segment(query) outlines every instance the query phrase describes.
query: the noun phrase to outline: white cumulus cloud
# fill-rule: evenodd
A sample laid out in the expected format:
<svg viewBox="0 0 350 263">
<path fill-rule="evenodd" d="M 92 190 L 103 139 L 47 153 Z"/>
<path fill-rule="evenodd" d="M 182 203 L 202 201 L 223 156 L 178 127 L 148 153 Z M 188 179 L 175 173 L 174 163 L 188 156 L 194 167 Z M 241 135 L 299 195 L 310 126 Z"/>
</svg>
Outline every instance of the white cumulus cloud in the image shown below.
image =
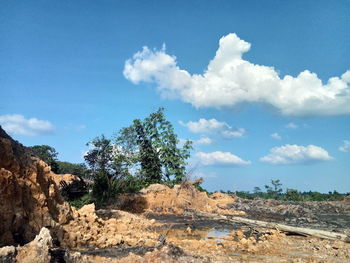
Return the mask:
<svg viewBox="0 0 350 263">
<path fill-rule="evenodd" d="M 306 146 L 292 145 L 287 144 L 287 145 L 272 148 L 269 154 L 261 158 L 260 157 L 260 161 L 276 165 L 281 164 L 304 164 L 317 162 L 328 161 L 334 159 L 328 153 L 328 152 L 319 146 L 311 145 Z"/>
<path fill-rule="evenodd" d="M 245 130 L 242 128 L 236 128 L 229 125 L 225 122 L 221 122 L 215 119 L 211 119 L 207 120 L 207 119 L 202 118 L 198 120 L 200 121 L 195 122 L 191 121 L 187 123 L 181 122 L 179 123 L 182 125 L 188 127 L 189 130 L 194 133 L 216 133 L 220 135 L 224 138 L 227 139 L 231 139 L 235 137 L 241 137 L 245 134 Z"/>
<path fill-rule="evenodd" d="M 22 115 L 16 114 L 10 115 L 0 115 L 0 124 L 5 131 L 13 135 L 32 136 L 48 135 L 53 133 L 54 127 L 49 121 L 39 120 L 35 118 L 31 118 L 27 119 Z"/>
<path fill-rule="evenodd" d="M 243 54 L 249 51 L 251 44 L 241 39 L 236 34 L 232 33 L 220 38 L 219 46 L 214 57 L 209 63 L 203 74 L 191 74 L 177 65 L 176 57 L 166 53 L 165 46 L 160 50 L 152 50 L 147 47 L 138 52 L 130 59 L 126 61 L 123 73 L 126 78 L 136 84 L 143 82 L 155 83 L 163 96 L 181 99 L 197 107 L 213 107 L 217 108 L 234 106 L 240 103 L 254 103 L 271 105 L 283 115 L 288 116 L 325 116 L 350 114 L 350 69 L 339 77 L 332 77 L 324 84 L 313 71 L 305 70 L 295 77 L 289 75 L 281 76 L 272 66 L 257 65 L 242 58 Z"/>
<path fill-rule="evenodd" d="M 270 135 L 272 138 L 279 140 L 283 139 L 282 138 L 278 133 L 274 133 Z"/>
<path fill-rule="evenodd" d="M 213 143 L 213 140 L 210 138 L 206 136 L 202 137 L 198 140 L 196 142 L 195 140 L 195 144 L 200 145 L 209 145 Z"/>
<path fill-rule="evenodd" d="M 230 165 L 237 166 L 248 165 L 252 163 L 250 161 L 246 161 L 235 155 L 229 152 L 226 152 L 217 151 L 213 152 L 207 153 L 202 152 L 198 152 L 196 155 L 202 165 Z"/>
<path fill-rule="evenodd" d="M 342 144 L 338 149 L 340 150 L 338 151 L 347 152 L 350 150 L 350 141 L 346 140 L 344 140 L 343 142 L 343 146 Z"/>
</svg>

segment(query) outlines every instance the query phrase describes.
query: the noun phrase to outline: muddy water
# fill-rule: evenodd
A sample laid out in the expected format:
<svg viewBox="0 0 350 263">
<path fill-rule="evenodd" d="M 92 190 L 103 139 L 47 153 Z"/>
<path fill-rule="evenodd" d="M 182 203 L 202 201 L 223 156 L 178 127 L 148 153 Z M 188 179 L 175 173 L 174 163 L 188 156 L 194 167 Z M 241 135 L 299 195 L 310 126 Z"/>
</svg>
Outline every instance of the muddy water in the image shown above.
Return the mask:
<svg viewBox="0 0 350 263">
<path fill-rule="evenodd" d="M 184 216 L 169 214 L 153 215 L 155 214 L 149 214 L 145 216 L 149 219 L 154 219 L 158 222 L 163 224 L 162 228 L 167 229 L 185 229 L 189 227 L 193 230 L 206 230 L 210 231 L 211 229 L 226 230 L 230 232 L 234 230 L 238 230 L 245 226 L 244 224 L 228 222 L 226 221 L 215 220 L 198 216 L 193 217 L 189 216 Z M 153 229 L 156 230 L 158 229 Z"/>
<path fill-rule="evenodd" d="M 196 229 L 192 229 L 189 227 L 185 228 L 163 229 L 159 229 L 156 231 L 162 235 L 166 235 L 166 238 L 170 239 L 187 240 L 213 240 L 220 241 L 227 237 L 232 231 L 228 229 L 218 229 L 212 228 Z"/>
</svg>

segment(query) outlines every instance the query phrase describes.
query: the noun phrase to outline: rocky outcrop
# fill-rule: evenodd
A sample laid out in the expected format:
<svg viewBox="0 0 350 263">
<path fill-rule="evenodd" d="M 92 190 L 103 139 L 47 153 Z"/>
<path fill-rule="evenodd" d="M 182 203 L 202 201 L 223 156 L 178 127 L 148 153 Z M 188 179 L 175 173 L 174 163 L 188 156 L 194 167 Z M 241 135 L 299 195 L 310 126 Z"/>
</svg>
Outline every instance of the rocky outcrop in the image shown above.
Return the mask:
<svg viewBox="0 0 350 263">
<path fill-rule="evenodd" d="M 22 145 L 18 142 L 14 140 L 0 127 L 0 221 L 0 246 L 14 244 L 24 244 L 34 239 L 42 227 L 47 227 L 60 236 L 63 235 L 60 225 L 68 222 L 72 216 L 72 212 L 68 203 L 64 202 L 60 194 L 57 186 L 52 179 L 53 176 L 50 167 L 46 163 L 31 155 L 29 151 Z"/>
</svg>

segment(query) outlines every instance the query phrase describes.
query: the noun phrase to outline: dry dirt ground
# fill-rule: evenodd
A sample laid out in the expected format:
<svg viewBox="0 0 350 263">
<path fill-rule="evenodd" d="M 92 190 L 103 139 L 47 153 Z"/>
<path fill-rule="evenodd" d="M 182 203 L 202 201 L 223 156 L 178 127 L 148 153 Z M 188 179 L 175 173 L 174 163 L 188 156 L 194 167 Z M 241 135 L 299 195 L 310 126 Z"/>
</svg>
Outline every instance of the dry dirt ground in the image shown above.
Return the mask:
<svg viewBox="0 0 350 263">
<path fill-rule="evenodd" d="M 39 256 L 43 262 L 185 262 L 350 262 L 350 244 L 340 241 L 334 241 L 294 235 L 286 235 L 275 229 L 257 228 L 235 223 L 198 216 L 196 212 L 206 212 L 247 217 L 252 217 L 253 211 L 265 211 L 260 215 L 259 219 L 287 222 L 286 218 L 292 219 L 295 224 L 300 226 L 300 212 L 306 218 L 310 217 L 301 209 L 310 209 L 310 206 L 316 206 L 318 213 L 310 213 L 314 219 L 325 212 L 333 211 L 333 220 L 338 215 L 341 223 L 343 218 L 349 215 L 349 204 L 345 202 L 310 204 L 306 203 L 294 204 L 262 200 L 247 201 L 221 194 L 215 194 L 210 198 L 198 192 L 191 184 L 178 186 L 172 189 L 160 185 L 152 186 L 137 195 L 124 196 L 114 203 L 104 209 L 96 210 L 94 204 L 85 206 L 79 210 L 72 208 L 72 219 L 67 223 L 62 225 L 62 237 L 50 239 L 49 230 L 42 230 L 44 236 L 38 236 L 31 242 L 22 247 L 6 247 L 0 248 L 0 256 L 4 255 L 1 262 L 37 262 Z M 339 226 L 329 229 L 347 234 L 348 229 L 334 220 L 332 226 Z M 321 227 L 325 228 L 328 224 L 313 220 L 302 219 L 308 222 L 308 226 Z M 265 210 L 269 210 L 275 217 L 271 217 Z M 121 209 L 135 211 L 131 212 L 120 210 Z M 326 207 L 323 212 L 320 206 Z"/>
<path fill-rule="evenodd" d="M 209 197 L 205 194 L 197 191 L 190 182 L 170 188 L 162 185 L 152 185 L 138 194 L 122 195 L 113 203 L 103 209 L 96 210 L 93 204 L 85 206 L 78 210 L 71 208 L 71 220 L 60 225 L 60 231 L 51 231 L 44 227 L 35 240 L 21 247 L 8 246 L 0 248 L 0 262 L 73 262 L 77 263 L 86 262 L 203 262 L 350 262 L 350 243 L 295 235 L 286 235 L 277 229 L 271 229 L 252 227 L 247 225 L 204 217 L 201 213 L 246 217 L 312 228 L 319 228 L 349 234 L 348 221 L 350 206 L 349 202 L 296 203 L 259 200 L 248 201 L 220 193 L 216 193 Z"/>
<path fill-rule="evenodd" d="M 269 229 L 250 227 L 246 225 L 210 219 L 196 215 L 196 212 L 207 212 L 219 214 L 236 215 L 244 217 L 253 217 L 257 219 L 313 228 L 318 228 L 345 233 L 349 233 L 348 223 L 345 219 L 349 217 L 350 205 L 346 202 L 302 203 L 279 202 L 268 200 L 259 200 L 249 201 L 230 196 L 217 193 L 210 198 L 196 190 L 191 184 L 177 186 L 172 189 L 155 184 L 137 195 L 125 195 L 107 209 L 94 211 L 92 206 L 85 207 L 75 213 L 80 214 L 79 218 L 89 218 L 90 214 L 95 214 L 100 225 L 100 233 L 95 233 L 99 240 L 79 243 L 78 240 L 88 240 L 84 237 L 66 239 L 78 241 L 71 245 L 71 252 L 65 255 L 77 262 L 350 262 L 350 244 L 340 241 L 325 240 L 317 238 L 294 235 L 286 235 L 275 229 Z M 80 219 L 66 226 L 67 233 L 82 233 L 91 231 L 84 229 Z M 115 226 L 116 231 L 108 231 Z M 124 209 L 132 212 L 121 211 L 117 209 Z M 91 247 L 85 245 L 89 243 Z"/>
</svg>

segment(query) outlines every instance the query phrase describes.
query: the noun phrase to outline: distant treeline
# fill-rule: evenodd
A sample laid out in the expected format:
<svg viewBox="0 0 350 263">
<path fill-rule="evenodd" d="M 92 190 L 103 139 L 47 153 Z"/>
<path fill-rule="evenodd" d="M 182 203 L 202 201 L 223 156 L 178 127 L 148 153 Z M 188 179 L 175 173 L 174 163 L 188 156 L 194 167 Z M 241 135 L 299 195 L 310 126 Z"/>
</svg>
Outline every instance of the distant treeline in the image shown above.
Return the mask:
<svg viewBox="0 0 350 263">
<path fill-rule="evenodd" d="M 305 191 L 301 192 L 295 189 L 286 189 L 284 192 L 282 188 L 282 183 L 278 180 L 271 180 L 271 185 L 264 185 L 265 191 L 262 191 L 260 187 L 254 187 L 254 190 L 252 192 L 248 191 L 235 191 L 237 192 L 228 191 L 225 193 L 232 194 L 236 194 L 238 197 L 246 199 L 254 199 L 256 198 L 271 199 L 287 201 L 339 201 L 343 200 L 345 196 L 350 195 L 350 193 L 340 193 L 334 190 L 327 193 L 322 193 L 315 191 Z"/>
<path fill-rule="evenodd" d="M 286 192 L 282 193 L 277 196 L 272 196 L 268 193 L 264 192 L 260 193 L 252 193 L 248 191 L 236 191 L 235 194 L 239 197 L 246 199 L 254 199 L 256 198 L 271 199 L 289 201 L 342 201 L 346 195 L 350 195 L 350 193 L 340 193 L 334 190 L 327 193 L 322 193 L 315 191 L 307 191 L 301 192 L 294 189 L 287 189 Z"/>
</svg>

